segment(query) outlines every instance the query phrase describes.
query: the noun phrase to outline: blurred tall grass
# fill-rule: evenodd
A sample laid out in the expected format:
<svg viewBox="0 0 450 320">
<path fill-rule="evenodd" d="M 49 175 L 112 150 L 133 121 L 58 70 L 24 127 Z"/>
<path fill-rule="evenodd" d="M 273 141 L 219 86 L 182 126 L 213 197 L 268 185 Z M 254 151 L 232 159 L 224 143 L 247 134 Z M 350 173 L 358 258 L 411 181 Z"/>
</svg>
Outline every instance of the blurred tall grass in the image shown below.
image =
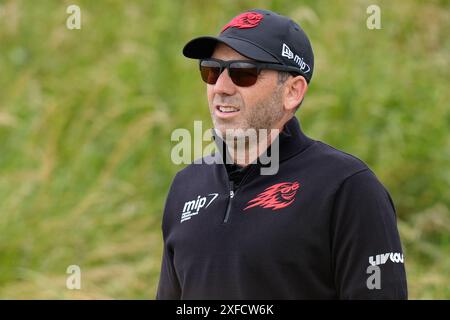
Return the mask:
<svg viewBox="0 0 450 320">
<path fill-rule="evenodd" d="M 395 202 L 404 249 L 411 298 L 450 298 L 450 124 L 449 97 L 450 9 L 448 1 L 326 1 L 322 0 L 296 1 L 281 0 L 265 1 L 52 1 L 0 0 L 0 298 L 123 298 L 154 299 L 159 273 L 161 249 L 160 223 L 166 194 L 174 173 L 182 168 L 170 162 L 171 131 L 177 127 L 193 128 L 193 120 L 203 120 L 210 124 L 203 84 L 199 79 L 195 62 L 181 57 L 181 47 L 195 35 L 214 34 L 238 12 L 255 7 L 267 8 L 290 16 L 302 26 L 311 38 L 316 58 L 316 68 L 307 97 L 298 114 L 306 134 L 360 157 L 370 165 L 389 190 Z M 66 268 L 72 264 L 80 265 L 82 272 L 82 290 L 66 290 Z M 66 29 L 66 9 L 72 3 L 81 7 L 82 30 Z M 372 3 L 381 7 L 382 30 L 366 29 L 366 9 Z"/>
</svg>

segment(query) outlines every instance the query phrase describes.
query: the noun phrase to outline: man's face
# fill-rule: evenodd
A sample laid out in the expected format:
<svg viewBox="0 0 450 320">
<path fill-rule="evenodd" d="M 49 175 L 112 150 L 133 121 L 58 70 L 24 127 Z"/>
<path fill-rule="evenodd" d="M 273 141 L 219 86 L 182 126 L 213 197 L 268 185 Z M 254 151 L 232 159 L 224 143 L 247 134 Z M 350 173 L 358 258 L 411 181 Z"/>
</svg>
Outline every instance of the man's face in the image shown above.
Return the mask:
<svg viewBox="0 0 450 320">
<path fill-rule="evenodd" d="M 278 72 L 271 70 L 262 70 L 255 84 L 249 87 L 240 87 L 234 84 L 228 74 L 228 70 L 224 70 L 214 85 L 207 84 L 207 94 L 209 106 L 214 126 L 224 137 L 228 129 L 271 129 L 275 128 L 280 129 L 284 122 L 282 120 L 286 113 L 283 107 L 283 86 L 278 83 Z M 223 60 L 250 60 L 224 44 L 218 44 L 215 49 L 212 58 Z"/>
</svg>

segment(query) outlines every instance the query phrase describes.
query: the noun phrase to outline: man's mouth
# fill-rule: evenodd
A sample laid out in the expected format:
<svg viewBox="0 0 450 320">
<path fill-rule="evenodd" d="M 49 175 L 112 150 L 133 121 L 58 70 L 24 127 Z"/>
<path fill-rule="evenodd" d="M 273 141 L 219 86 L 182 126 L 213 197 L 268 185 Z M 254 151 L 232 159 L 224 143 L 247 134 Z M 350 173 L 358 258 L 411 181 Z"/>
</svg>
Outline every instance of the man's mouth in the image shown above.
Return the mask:
<svg viewBox="0 0 450 320">
<path fill-rule="evenodd" d="M 240 109 L 236 107 L 232 106 L 225 106 L 219 105 L 215 107 L 219 112 L 226 113 L 234 113 L 240 111 Z"/>
<path fill-rule="evenodd" d="M 217 105 L 215 106 L 216 112 L 216 116 L 222 118 L 228 118 L 236 115 L 240 112 L 240 108 L 234 106 L 226 105 Z"/>
</svg>

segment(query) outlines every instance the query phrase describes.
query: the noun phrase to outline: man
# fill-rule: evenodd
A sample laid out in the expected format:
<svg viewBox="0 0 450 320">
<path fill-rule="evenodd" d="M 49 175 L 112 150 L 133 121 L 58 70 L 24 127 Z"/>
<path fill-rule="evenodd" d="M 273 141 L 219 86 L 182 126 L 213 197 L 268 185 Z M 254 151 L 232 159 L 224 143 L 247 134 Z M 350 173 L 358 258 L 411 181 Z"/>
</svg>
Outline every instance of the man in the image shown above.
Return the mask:
<svg viewBox="0 0 450 320">
<path fill-rule="evenodd" d="M 192 164 L 177 174 L 169 191 L 163 218 L 164 251 L 157 299 L 407 299 L 407 289 L 402 250 L 397 228 L 394 205 L 388 193 L 369 168 L 360 160 L 304 135 L 294 114 L 303 100 L 313 73 L 313 52 L 307 36 L 299 26 L 288 18 L 267 10 L 252 10 L 240 14 L 223 27 L 219 37 L 201 37 L 188 42 L 183 51 L 185 56 L 199 60 L 201 76 L 207 84 L 207 95 L 218 147 L 225 145 L 224 151 L 205 158 L 202 164 Z M 262 174 L 267 165 L 261 161 L 263 152 L 278 153 L 276 173 Z M 259 134 L 256 144 L 244 134 L 247 129 L 268 129 L 269 135 Z M 265 150 L 259 149 L 265 142 L 272 144 Z M 218 157 L 226 163 L 210 162 Z M 238 149 L 236 141 L 244 142 Z"/>
</svg>

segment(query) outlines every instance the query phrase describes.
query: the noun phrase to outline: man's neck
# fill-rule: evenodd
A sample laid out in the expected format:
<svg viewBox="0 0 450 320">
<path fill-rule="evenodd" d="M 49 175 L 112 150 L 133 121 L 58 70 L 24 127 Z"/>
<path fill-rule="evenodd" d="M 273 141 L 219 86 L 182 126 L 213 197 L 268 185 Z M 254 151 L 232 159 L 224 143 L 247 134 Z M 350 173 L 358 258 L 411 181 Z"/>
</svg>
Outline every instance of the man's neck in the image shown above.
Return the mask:
<svg viewBox="0 0 450 320">
<path fill-rule="evenodd" d="M 229 154 L 233 162 L 239 166 L 245 167 L 252 163 L 255 163 L 260 156 L 267 151 L 267 150 L 272 144 L 274 140 L 279 136 L 280 130 L 278 129 L 271 129 L 264 132 L 258 132 L 256 139 L 252 139 L 248 137 L 243 137 L 232 139 L 226 139 L 226 146 Z"/>
</svg>

